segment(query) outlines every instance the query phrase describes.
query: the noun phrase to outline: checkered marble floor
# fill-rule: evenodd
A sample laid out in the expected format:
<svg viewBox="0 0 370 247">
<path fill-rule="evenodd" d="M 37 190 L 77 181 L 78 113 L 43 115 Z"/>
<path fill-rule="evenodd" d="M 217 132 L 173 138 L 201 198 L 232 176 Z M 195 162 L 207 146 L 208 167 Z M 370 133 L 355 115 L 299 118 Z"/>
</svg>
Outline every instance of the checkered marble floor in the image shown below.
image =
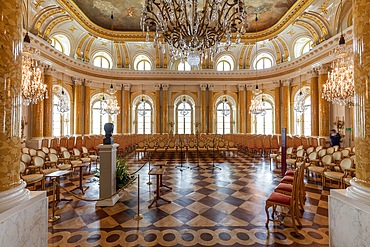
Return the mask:
<svg viewBox="0 0 370 247">
<path fill-rule="evenodd" d="M 132 173 L 137 170 L 141 165 L 146 164 L 140 172 L 140 185 L 136 179 L 132 186 L 121 194 L 119 202 L 114 207 L 96 207 L 95 203 L 76 199 L 69 203 L 65 202 L 59 203 L 56 214 L 61 216 L 60 220 L 49 224 L 49 246 L 279 246 L 283 245 L 298 246 L 328 246 L 328 190 L 322 190 L 321 184 L 306 183 L 307 198 L 303 215 L 301 220 L 303 225 L 299 230 L 299 235 L 295 234 L 289 223 L 288 219 L 281 225 L 270 222 L 269 227 L 265 227 L 266 215 L 264 209 L 266 199 L 279 182 L 280 178 L 270 170 L 269 160 L 261 158 L 252 158 L 239 153 L 239 157 L 200 157 L 199 162 L 199 167 L 208 169 L 198 169 L 198 160 L 192 156 L 184 160 L 181 168 L 181 159 L 174 155 L 165 159 L 169 164 L 163 177 L 164 183 L 172 187 L 172 190 L 161 189 L 161 195 L 172 203 L 159 202 L 158 207 L 147 208 L 155 196 L 155 177 L 148 177 L 149 165 L 148 157 L 142 157 L 137 161 L 132 154 L 128 159 Z M 85 175 L 84 184 L 90 187 L 84 195 L 76 193 L 83 198 L 90 199 L 98 198 L 99 180 L 92 175 Z M 69 190 L 78 184 L 78 173 L 73 178 L 62 180 L 61 185 Z M 139 221 L 132 219 L 138 212 L 138 203 L 143 219 Z M 163 157 L 152 157 L 150 164 L 163 159 Z M 73 197 L 62 191 L 64 197 L 69 198 Z M 149 180 L 153 181 L 153 185 L 146 185 Z M 138 186 L 140 186 L 140 197 L 138 198 Z M 215 165 L 220 168 L 212 169 Z"/>
</svg>

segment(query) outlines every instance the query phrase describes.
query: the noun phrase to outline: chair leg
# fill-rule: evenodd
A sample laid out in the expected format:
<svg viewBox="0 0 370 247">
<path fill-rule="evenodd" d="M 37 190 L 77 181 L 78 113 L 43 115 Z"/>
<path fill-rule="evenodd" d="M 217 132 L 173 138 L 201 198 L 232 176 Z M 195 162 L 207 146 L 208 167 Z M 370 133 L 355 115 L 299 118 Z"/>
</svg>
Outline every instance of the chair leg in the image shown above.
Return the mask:
<svg viewBox="0 0 370 247">
<path fill-rule="evenodd" d="M 271 206 L 266 203 L 265 210 L 267 219 L 265 225 L 267 228 L 269 223 L 270 220 L 268 208 L 269 210 L 269 207 Z"/>
</svg>

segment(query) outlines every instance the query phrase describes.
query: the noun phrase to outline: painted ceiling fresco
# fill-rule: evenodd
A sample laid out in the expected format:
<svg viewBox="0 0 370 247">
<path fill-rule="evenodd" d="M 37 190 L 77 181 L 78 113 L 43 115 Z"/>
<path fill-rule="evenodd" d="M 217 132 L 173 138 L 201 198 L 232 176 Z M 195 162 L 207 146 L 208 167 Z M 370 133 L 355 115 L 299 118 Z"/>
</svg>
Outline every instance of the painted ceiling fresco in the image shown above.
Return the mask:
<svg viewBox="0 0 370 247">
<path fill-rule="evenodd" d="M 111 16 L 112 10 L 114 15 L 113 26 L 113 30 L 118 31 L 141 31 L 140 26 L 140 18 L 144 1 L 145 0 L 73 0 L 80 9 L 91 21 L 97 25 L 107 29 L 112 29 L 112 23 Z M 252 32 L 257 29 L 259 31 L 268 29 L 279 21 L 282 17 L 292 6 L 297 0 L 244 0 L 247 8 L 249 27 L 248 31 Z M 258 13 L 258 24 L 255 23 L 255 13 Z"/>
</svg>

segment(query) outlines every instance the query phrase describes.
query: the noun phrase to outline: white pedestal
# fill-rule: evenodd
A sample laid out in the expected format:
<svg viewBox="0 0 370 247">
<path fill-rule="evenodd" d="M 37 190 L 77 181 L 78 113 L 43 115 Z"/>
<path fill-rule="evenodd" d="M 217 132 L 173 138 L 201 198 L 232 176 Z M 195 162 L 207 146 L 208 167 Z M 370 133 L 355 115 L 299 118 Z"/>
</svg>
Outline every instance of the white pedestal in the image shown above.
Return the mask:
<svg viewBox="0 0 370 247">
<path fill-rule="evenodd" d="M 346 247 L 369 246 L 370 240 L 370 206 L 367 205 L 353 198 L 348 196 L 346 190 L 342 189 L 330 190 L 329 203 L 329 230 L 330 246 L 335 247 Z"/>
<path fill-rule="evenodd" d="M 0 214 L 0 247 L 6 246 L 17 247 L 31 246 L 47 247 L 48 243 L 48 201 L 45 191 L 34 191 L 30 193 L 30 198 L 21 202 L 17 205 L 5 211 Z"/>
<path fill-rule="evenodd" d="M 99 182 L 100 186 L 99 197 L 102 198 L 109 196 L 116 192 L 116 155 L 118 144 L 106 145 L 102 144 L 98 146 L 99 150 L 100 162 L 100 175 Z M 114 206 L 118 200 L 120 196 L 116 195 L 114 196 L 102 201 L 98 201 L 95 206 Z"/>
</svg>

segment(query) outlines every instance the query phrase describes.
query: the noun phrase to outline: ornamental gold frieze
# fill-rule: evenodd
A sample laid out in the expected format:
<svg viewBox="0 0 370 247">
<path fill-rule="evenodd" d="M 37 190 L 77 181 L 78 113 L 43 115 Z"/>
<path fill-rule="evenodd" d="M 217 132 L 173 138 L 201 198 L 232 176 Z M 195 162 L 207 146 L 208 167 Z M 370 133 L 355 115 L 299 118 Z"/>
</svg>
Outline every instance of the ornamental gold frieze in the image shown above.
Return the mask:
<svg viewBox="0 0 370 247">
<path fill-rule="evenodd" d="M 301 18 L 305 18 L 313 22 L 320 28 L 321 32 L 321 37 L 320 42 L 324 41 L 329 33 L 328 28 L 329 24 L 328 23 L 324 23 L 322 16 L 314 12 L 306 12 L 301 15 Z"/>
<path fill-rule="evenodd" d="M 243 66 L 244 62 L 243 60 L 245 51 L 248 46 L 247 44 L 244 44 L 241 51 L 239 59 L 239 69 L 244 69 L 244 68 Z"/>
<path fill-rule="evenodd" d="M 47 18 L 48 18 L 59 13 L 65 13 L 65 11 L 61 8 L 55 8 L 53 9 L 52 9 L 43 13 L 36 23 L 35 25 L 35 29 L 37 32 L 39 37 L 41 37 L 43 36 L 41 32 L 41 26 L 43 25 Z"/>
<path fill-rule="evenodd" d="M 91 37 L 87 44 L 87 45 L 85 49 L 84 55 L 85 59 L 86 62 L 90 62 L 90 56 L 89 58 L 91 46 L 96 39 L 95 37 Z"/>
<path fill-rule="evenodd" d="M 276 60 L 276 64 L 280 64 L 281 62 L 281 53 L 279 48 L 278 45 L 274 39 L 271 39 L 270 41 L 273 45 L 274 46 L 277 57 Z"/>
<path fill-rule="evenodd" d="M 308 23 L 302 20 L 297 20 L 292 24 L 295 25 L 299 25 L 305 28 L 309 31 L 311 35 L 314 39 L 314 43 L 316 43 L 316 45 L 319 41 L 319 37 L 317 31 Z"/>
<path fill-rule="evenodd" d="M 74 2 L 70 0 L 56 0 L 60 6 L 64 9 L 88 32 L 94 35 L 107 39 L 112 39 L 118 41 L 145 41 L 145 37 L 141 31 L 116 31 L 107 29 L 99 26 L 92 22 Z M 257 39 L 260 40 L 268 39 L 278 35 L 280 33 L 292 23 L 303 11 L 309 7 L 313 0 L 297 0 L 292 6 L 282 17 L 279 21 L 269 28 L 262 31 L 248 34 L 244 37 L 242 37 L 242 42 L 246 42 Z"/>
<path fill-rule="evenodd" d="M 49 40 L 49 36 L 51 31 L 52 31 L 55 26 L 62 22 L 67 21 L 72 21 L 73 19 L 69 16 L 61 16 L 59 17 L 58 17 L 51 22 L 47 27 L 45 31 L 43 36 L 45 40 Z"/>
</svg>

